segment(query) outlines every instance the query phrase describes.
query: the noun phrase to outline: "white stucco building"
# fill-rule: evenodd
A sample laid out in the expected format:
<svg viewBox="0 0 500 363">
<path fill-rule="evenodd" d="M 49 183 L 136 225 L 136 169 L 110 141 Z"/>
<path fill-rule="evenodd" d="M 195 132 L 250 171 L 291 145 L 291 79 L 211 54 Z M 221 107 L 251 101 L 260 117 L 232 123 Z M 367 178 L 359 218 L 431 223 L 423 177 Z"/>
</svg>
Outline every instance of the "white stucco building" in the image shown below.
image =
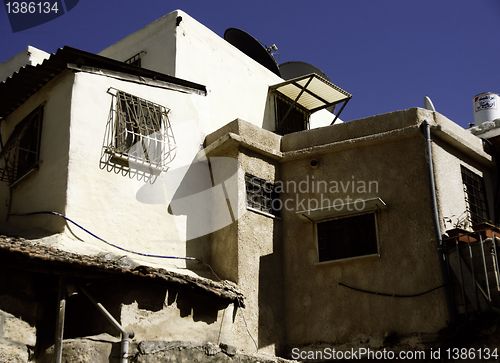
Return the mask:
<svg viewBox="0 0 500 363">
<path fill-rule="evenodd" d="M 227 343 L 243 351 L 289 356 L 290 348 L 312 346 L 321 343 L 344 346 L 360 340 L 379 348 L 387 334 L 434 334 L 448 324 L 455 315 L 492 304 L 488 268 L 499 268 L 485 263 L 485 277 L 477 283 L 488 284 L 488 297 L 472 304 L 475 287 L 467 289 L 456 302 L 447 271 L 457 272 L 461 249 L 450 251 L 442 234 L 460 221 L 465 230 L 494 218 L 495 159 L 484 149 L 481 140 L 437 112 L 415 108 L 342 124 L 337 117 L 352 96 L 316 72 L 285 77 L 266 49 L 237 29 L 226 31 L 226 40 L 181 11 L 174 11 L 94 55 L 66 46 L 50 56 L 33 48 L 0 66 L 0 133 L 1 137 L 0 232 L 0 260 L 7 270 L 21 270 L 17 283 L 28 286 L 29 303 L 8 288 L 12 282 L 7 276 L 4 294 L 15 296 L 0 309 L 19 318 L 28 311 L 43 311 L 59 300 L 59 319 L 41 313 L 28 316 L 26 324 L 37 327 L 36 342 L 15 341 L 32 348 L 40 358 L 53 343 L 60 355 L 63 338 L 75 338 L 119 329 L 124 350 L 134 331 L 136 342 L 190 340 L 221 343 L 221 350 L 228 355 Z M 98 315 L 84 320 L 80 316 L 87 289 L 110 309 L 118 322 L 104 327 Z M 66 312 L 60 303 L 68 298 L 67 333 L 63 334 L 60 323 Z M 48 288 L 38 291 L 39 277 L 32 271 L 40 271 Z M 315 188 L 334 182 L 341 186 L 334 191 Z M 369 189 L 344 187 L 346 183 L 367 183 Z M 325 208 L 324 199 L 342 201 Z M 352 198 L 363 206 L 353 210 Z M 55 336 L 47 333 L 58 322 Z"/>
</svg>

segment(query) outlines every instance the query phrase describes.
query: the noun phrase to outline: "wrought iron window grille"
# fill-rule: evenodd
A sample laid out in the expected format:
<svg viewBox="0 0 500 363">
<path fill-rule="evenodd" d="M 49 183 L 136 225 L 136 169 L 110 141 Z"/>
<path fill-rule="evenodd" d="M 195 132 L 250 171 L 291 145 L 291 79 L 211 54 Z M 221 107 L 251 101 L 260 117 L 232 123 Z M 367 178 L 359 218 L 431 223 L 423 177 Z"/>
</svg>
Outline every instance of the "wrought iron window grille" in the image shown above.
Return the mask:
<svg viewBox="0 0 500 363">
<path fill-rule="evenodd" d="M 277 216 L 278 212 L 275 208 L 274 201 L 279 198 L 279 196 L 275 189 L 275 185 L 270 182 L 247 173 L 246 172 L 245 177 L 246 197 L 247 207 L 251 208 L 270 214 Z"/>
<path fill-rule="evenodd" d="M 39 164 L 41 136 L 43 116 L 44 110 L 43 106 L 39 106 L 27 116 L 22 121 L 16 125 L 4 147 L 0 153 L 0 158 L 3 162 L 3 166 L 0 170 L 0 180 L 6 182 L 11 186 L 13 186 L 26 177 L 30 173 L 38 168 Z"/>
<path fill-rule="evenodd" d="M 135 66 L 140 68 L 141 66 L 141 57 L 143 53 L 144 52 L 140 52 L 125 60 L 124 63 Z"/>
<path fill-rule="evenodd" d="M 108 91 L 113 97 L 110 115 L 106 130 L 104 147 L 105 151 L 110 157 L 110 162 L 137 168 L 143 166 L 149 168 L 153 174 L 168 170 L 168 166 L 175 157 L 176 151 L 175 138 L 168 117 L 169 109 L 163 106 L 119 90 L 112 89 Z"/>
<path fill-rule="evenodd" d="M 466 205 L 467 218 L 471 226 L 490 221 L 486 199 L 484 179 L 464 166 L 461 166 L 462 179 Z"/>
</svg>

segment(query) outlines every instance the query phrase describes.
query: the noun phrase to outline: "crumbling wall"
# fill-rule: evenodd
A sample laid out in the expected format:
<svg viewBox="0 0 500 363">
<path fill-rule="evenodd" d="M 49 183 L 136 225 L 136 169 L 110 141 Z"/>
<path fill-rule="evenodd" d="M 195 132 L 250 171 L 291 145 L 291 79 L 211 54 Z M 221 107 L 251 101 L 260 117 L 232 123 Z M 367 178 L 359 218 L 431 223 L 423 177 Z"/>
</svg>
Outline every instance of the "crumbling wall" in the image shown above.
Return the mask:
<svg viewBox="0 0 500 363">
<path fill-rule="evenodd" d="M 0 310 L 0 362 L 8 362 L 12 363 L 23 362 L 28 362 L 33 352 L 34 347 L 36 343 L 36 329 L 26 322 L 5 311 Z"/>
</svg>

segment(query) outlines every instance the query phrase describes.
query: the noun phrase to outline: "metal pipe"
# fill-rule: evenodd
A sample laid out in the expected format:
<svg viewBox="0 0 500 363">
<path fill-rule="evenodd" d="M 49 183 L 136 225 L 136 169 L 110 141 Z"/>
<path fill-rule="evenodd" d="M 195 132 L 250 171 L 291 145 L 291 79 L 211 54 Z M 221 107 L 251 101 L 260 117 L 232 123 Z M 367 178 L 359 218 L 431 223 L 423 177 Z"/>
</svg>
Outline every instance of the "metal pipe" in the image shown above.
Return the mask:
<svg viewBox="0 0 500 363">
<path fill-rule="evenodd" d="M 483 263 L 485 277 L 487 292 L 488 297 L 488 301 L 491 302 L 491 295 L 489 281 L 488 271 L 487 267 L 487 263 L 484 250 L 484 242 L 480 232 L 479 234 L 481 250 L 481 254 Z"/>
<path fill-rule="evenodd" d="M 446 292 L 446 300 L 451 320 L 454 320 L 456 316 L 456 307 L 453 303 L 453 295 L 451 289 L 449 271 L 447 267 L 447 257 L 443 242 L 439 214 L 436 190 L 436 184 L 435 180 L 433 159 L 432 144 L 430 125 L 427 120 L 423 120 L 422 124 L 426 145 L 426 153 L 428 165 L 428 174 L 430 187 L 433 218 L 435 233 L 435 237 L 438 242 L 438 249 L 440 260 L 440 265 Z"/>
<path fill-rule="evenodd" d="M 339 111 L 335 114 L 335 118 L 333 120 L 330 125 L 333 125 L 336 121 L 346 106 L 349 101 L 350 101 L 351 97 L 350 97 L 344 101 Z"/>
<path fill-rule="evenodd" d="M 495 271 L 495 275 L 497 288 L 497 291 L 500 292 L 500 273 L 498 263 L 498 257 L 496 245 L 496 237 L 495 233 L 493 233 L 492 238 L 492 255 L 493 263 Z"/>
<path fill-rule="evenodd" d="M 66 300 L 65 288 L 64 284 L 63 277 L 60 276 L 58 286 L 58 302 L 56 320 L 55 340 L 54 355 L 54 359 L 55 363 L 61 363 L 62 361 L 63 339 L 64 331 Z"/>
<path fill-rule="evenodd" d="M 478 288 L 478 284 L 476 280 L 474 262 L 472 248 L 470 243 L 468 243 L 469 257 L 470 265 L 470 269 L 472 276 L 472 283 L 474 291 L 474 295 L 476 304 L 475 309 L 478 311 L 482 310 L 481 309 L 481 305 L 479 301 L 478 293 L 477 292 Z"/>
<path fill-rule="evenodd" d="M 459 281 L 461 289 L 462 297 L 464 308 L 466 313 L 468 312 L 467 305 L 467 299 L 464 285 L 464 281 L 462 263 L 462 259 L 460 250 L 459 245 L 459 241 L 457 237 L 456 242 L 456 250 L 458 261 L 460 275 L 460 279 Z"/>
<path fill-rule="evenodd" d="M 130 339 L 133 338 L 134 334 L 133 332 L 127 332 L 113 316 L 107 311 L 103 305 L 95 300 L 84 288 L 80 287 L 80 291 L 90 300 L 92 304 L 96 306 L 98 309 L 115 328 L 120 331 L 121 335 L 121 344 L 120 359 L 120 363 L 128 363 L 129 351 Z"/>
</svg>

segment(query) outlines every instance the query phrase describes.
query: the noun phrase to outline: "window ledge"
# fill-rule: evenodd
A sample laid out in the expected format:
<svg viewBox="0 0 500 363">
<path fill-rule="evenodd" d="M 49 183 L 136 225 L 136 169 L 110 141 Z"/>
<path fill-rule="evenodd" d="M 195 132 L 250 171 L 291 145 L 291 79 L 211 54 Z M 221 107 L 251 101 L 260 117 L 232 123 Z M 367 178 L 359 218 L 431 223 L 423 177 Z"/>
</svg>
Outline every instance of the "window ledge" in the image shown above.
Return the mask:
<svg viewBox="0 0 500 363">
<path fill-rule="evenodd" d="M 386 203 L 382 199 L 377 197 L 378 198 L 364 199 L 360 199 L 350 203 L 343 203 L 345 204 L 330 207 L 299 211 L 295 213 L 308 221 L 316 222 L 330 218 L 341 217 L 365 213 L 386 208 Z M 357 204 L 362 202 L 363 208 L 359 208 Z"/>
<path fill-rule="evenodd" d="M 378 254 L 371 254 L 369 255 L 357 256 L 339 259 L 317 262 L 313 263 L 317 266 L 320 266 L 333 264 L 347 262 L 351 262 L 359 260 L 380 260 L 382 255 Z"/>
<path fill-rule="evenodd" d="M 131 156 L 125 153 L 116 152 L 109 148 L 106 148 L 105 152 L 110 155 L 110 162 L 121 165 L 125 167 L 131 167 L 143 171 L 147 171 L 151 174 L 156 175 L 160 174 L 163 170 L 162 168 L 152 164 L 149 162 L 142 159 Z"/>
<path fill-rule="evenodd" d="M 267 212 L 265 212 L 255 208 L 247 206 L 246 209 L 257 214 L 259 214 L 273 219 L 277 219 L 277 220 L 281 219 L 281 218 L 277 216 Z"/>
</svg>

